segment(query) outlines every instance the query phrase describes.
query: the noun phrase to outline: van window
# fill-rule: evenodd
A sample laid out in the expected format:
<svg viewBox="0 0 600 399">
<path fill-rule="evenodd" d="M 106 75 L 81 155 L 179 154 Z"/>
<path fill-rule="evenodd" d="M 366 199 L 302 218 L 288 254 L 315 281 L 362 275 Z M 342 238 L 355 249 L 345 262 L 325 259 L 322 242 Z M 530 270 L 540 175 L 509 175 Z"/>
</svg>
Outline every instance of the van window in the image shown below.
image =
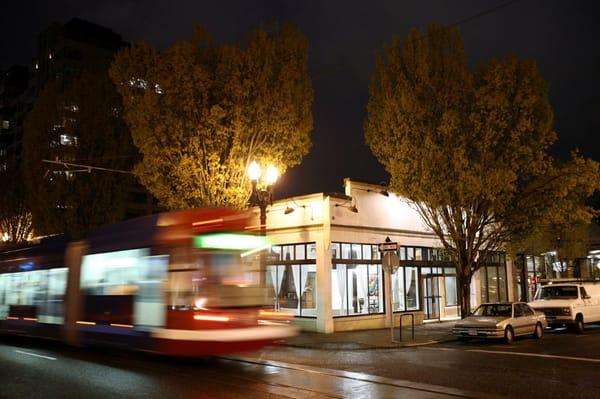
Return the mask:
<svg viewBox="0 0 600 399">
<path fill-rule="evenodd" d="M 584 287 L 580 287 L 580 295 L 581 299 L 583 299 L 587 297 L 587 293 Z"/>
<path fill-rule="evenodd" d="M 550 285 L 541 288 L 537 293 L 534 300 L 542 300 L 565 299 L 577 299 L 578 295 L 577 286 L 554 286 Z"/>
</svg>

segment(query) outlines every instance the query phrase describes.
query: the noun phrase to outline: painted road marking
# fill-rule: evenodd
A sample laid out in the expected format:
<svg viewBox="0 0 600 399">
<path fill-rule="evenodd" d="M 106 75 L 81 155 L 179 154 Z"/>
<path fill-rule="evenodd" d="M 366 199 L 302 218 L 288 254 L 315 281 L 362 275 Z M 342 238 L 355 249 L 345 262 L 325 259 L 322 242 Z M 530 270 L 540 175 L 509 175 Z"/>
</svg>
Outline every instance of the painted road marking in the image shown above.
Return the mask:
<svg viewBox="0 0 600 399">
<path fill-rule="evenodd" d="M 443 351 L 454 351 L 458 350 L 456 348 L 440 347 L 424 347 L 420 349 L 422 349 L 426 350 Z"/>
<path fill-rule="evenodd" d="M 521 352 L 503 351 L 494 351 L 478 349 L 468 349 L 465 351 L 470 352 L 486 353 L 495 354 L 502 354 L 518 356 L 538 357 L 543 358 L 547 358 L 558 359 L 579 361 L 596 363 L 600 363 L 600 359 L 579 357 L 568 356 L 554 355 L 534 353 Z"/>
<path fill-rule="evenodd" d="M 42 355 L 37 354 L 23 351 L 17 350 L 14 351 L 21 354 L 22 354 L 40 358 L 43 358 L 49 360 L 57 360 L 56 358 L 48 356 Z"/>
</svg>

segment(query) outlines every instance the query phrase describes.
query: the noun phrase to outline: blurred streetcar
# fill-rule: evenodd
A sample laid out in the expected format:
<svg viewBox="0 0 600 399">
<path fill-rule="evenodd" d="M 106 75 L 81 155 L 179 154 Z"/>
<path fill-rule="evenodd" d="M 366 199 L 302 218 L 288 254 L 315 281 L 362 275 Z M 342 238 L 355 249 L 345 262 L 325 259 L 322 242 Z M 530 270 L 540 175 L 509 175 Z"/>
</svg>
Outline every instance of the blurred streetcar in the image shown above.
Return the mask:
<svg viewBox="0 0 600 399">
<path fill-rule="evenodd" d="M 107 344 L 177 356 L 203 356 L 253 350 L 296 334 L 297 329 L 288 323 L 293 316 L 270 308 L 266 290 L 261 284 L 258 253 L 270 246 L 266 237 L 252 233 L 252 213 L 223 209 L 196 209 L 156 214 L 94 229 L 86 240 L 68 242 L 63 236 L 48 237 L 37 244 L 0 253 L 0 332 L 58 339 L 73 345 Z"/>
</svg>

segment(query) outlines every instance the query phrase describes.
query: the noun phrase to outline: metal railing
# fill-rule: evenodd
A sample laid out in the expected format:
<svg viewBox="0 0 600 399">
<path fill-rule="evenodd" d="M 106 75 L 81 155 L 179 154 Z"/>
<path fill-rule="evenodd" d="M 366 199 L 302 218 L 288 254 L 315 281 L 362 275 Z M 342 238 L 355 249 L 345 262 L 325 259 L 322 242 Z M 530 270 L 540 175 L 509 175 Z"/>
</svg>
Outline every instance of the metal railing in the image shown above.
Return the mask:
<svg viewBox="0 0 600 399">
<path fill-rule="evenodd" d="M 411 318 L 412 338 L 412 340 L 414 340 L 415 328 L 415 323 L 414 314 L 410 313 L 402 313 L 396 316 L 399 317 L 399 340 L 397 341 L 392 341 L 395 342 L 399 343 L 403 340 L 402 339 L 403 317 L 407 316 Z"/>
</svg>

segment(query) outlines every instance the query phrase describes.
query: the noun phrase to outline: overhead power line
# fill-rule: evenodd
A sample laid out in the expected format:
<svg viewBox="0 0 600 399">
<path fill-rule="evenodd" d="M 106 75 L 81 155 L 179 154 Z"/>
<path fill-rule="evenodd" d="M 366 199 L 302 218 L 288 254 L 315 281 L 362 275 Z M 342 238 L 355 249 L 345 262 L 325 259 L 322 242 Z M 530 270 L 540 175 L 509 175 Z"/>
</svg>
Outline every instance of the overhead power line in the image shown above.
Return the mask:
<svg viewBox="0 0 600 399">
<path fill-rule="evenodd" d="M 64 166 L 68 170 L 71 172 L 91 172 L 91 170 L 97 170 L 117 173 L 128 174 L 133 174 L 133 172 L 129 171 L 122 170 L 95 166 L 68 162 L 63 161 L 56 159 L 58 160 L 42 160 L 42 162 Z M 69 169 L 71 167 L 82 169 L 73 170 Z"/>
<path fill-rule="evenodd" d="M 445 26 L 448 28 L 458 26 L 488 15 L 510 6 L 522 0 L 510 0 L 491 7 L 483 10 L 477 13 L 456 21 Z M 317 76 L 312 79 L 316 80 L 327 76 L 346 66 L 345 64 L 333 68 L 329 71 Z M 412 40 L 418 41 L 428 36 L 425 33 Z"/>
</svg>

